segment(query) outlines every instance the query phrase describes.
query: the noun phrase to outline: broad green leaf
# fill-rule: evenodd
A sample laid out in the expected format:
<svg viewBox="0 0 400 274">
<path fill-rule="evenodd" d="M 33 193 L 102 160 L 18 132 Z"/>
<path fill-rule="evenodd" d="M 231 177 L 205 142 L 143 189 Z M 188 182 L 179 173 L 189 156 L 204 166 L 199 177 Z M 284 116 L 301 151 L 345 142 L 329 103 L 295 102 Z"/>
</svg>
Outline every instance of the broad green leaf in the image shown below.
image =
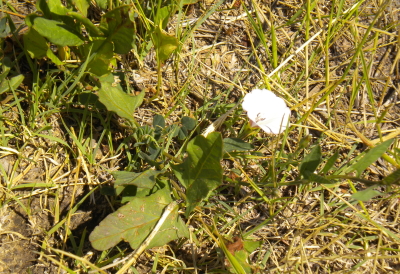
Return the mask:
<svg viewBox="0 0 400 274">
<path fill-rule="evenodd" d="M 366 189 L 353 194 L 351 197 L 354 199 L 361 201 L 367 201 L 371 199 L 376 196 L 381 195 L 383 194 L 373 189 L 376 186 L 373 186 Z"/>
<path fill-rule="evenodd" d="M 158 129 L 156 128 L 161 128 L 161 129 L 165 127 L 165 120 L 163 116 L 158 114 L 154 116 L 153 121 L 153 128 Z"/>
<path fill-rule="evenodd" d="M 115 190 L 116 195 L 122 195 L 121 203 L 123 204 L 131 200 L 136 197 L 144 197 L 157 190 L 155 188 L 156 178 L 158 174 L 163 173 L 160 171 L 152 170 L 148 170 L 141 173 L 128 172 L 124 171 L 117 171 L 112 173 L 116 180 L 114 184 Z"/>
<path fill-rule="evenodd" d="M 98 93 L 99 98 L 100 102 L 106 106 L 108 110 L 114 112 L 120 116 L 127 119 L 131 121 L 135 121 L 134 114 L 137 107 L 141 105 L 144 97 L 144 90 L 138 96 L 132 96 L 127 94 L 117 87 L 115 87 L 111 84 L 107 82 L 102 82 L 102 86 Z"/>
<path fill-rule="evenodd" d="M 165 187 L 150 196 L 139 198 L 134 198 L 127 204 L 105 218 L 94 230 L 90 235 L 89 239 L 95 249 L 100 250 L 106 250 L 116 245 L 122 240 L 129 242 L 132 249 L 137 249 L 146 238 L 152 230 L 161 216 L 166 206 L 171 202 L 170 191 L 169 187 Z M 183 237 L 188 237 L 188 230 L 184 223 L 178 214 L 178 207 L 176 206 L 167 218 L 161 227 L 158 233 L 149 244 L 148 248 L 164 245 L 170 241 Z"/>
<path fill-rule="evenodd" d="M 40 17 L 36 17 L 33 22 L 33 28 L 40 34 L 48 39 L 48 40 L 56 45 L 63 46 L 78 46 L 83 45 L 84 41 L 80 34 L 74 31 L 72 28 L 65 24 L 57 21 L 50 20 Z"/>
<path fill-rule="evenodd" d="M 37 0 L 36 2 L 36 6 L 39 11 L 42 11 L 43 15 L 44 18 L 56 21 L 61 21 L 65 24 L 71 28 L 75 26 L 75 31 L 79 31 L 79 25 L 75 25 L 74 19 L 71 17 L 66 14 L 70 11 L 72 11 L 62 4 L 61 0 Z"/>
<path fill-rule="evenodd" d="M 246 151 L 254 149 L 254 147 L 253 145 L 246 142 L 241 139 L 237 138 L 224 138 L 223 142 L 224 144 L 224 151 L 230 153 L 228 152 L 237 151 Z"/>
<path fill-rule="evenodd" d="M 153 170 L 146 170 L 146 171 L 139 173 L 130 172 L 124 171 L 118 171 L 112 172 L 112 174 L 115 178 L 116 182 L 115 180 L 114 186 L 119 186 L 134 185 L 140 188 L 145 188 L 149 189 L 153 188 L 156 182 L 156 177 L 161 173 L 163 173 L 161 171 Z"/>
<path fill-rule="evenodd" d="M 0 19 L 0 38 L 5 38 L 10 32 L 10 28 L 8 24 L 7 23 L 7 19 L 8 21 L 7 17 L 4 17 Z"/>
<path fill-rule="evenodd" d="M 363 171 L 367 168 L 372 164 L 388 150 L 389 146 L 393 143 L 394 139 L 390 139 L 376 146 L 368 151 L 361 159 L 351 166 L 345 171 L 348 173 L 354 171 L 356 171 L 357 177 L 359 177 Z"/>
<path fill-rule="evenodd" d="M 153 40 L 156 51 L 159 59 L 161 63 L 164 63 L 170 56 L 173 52 L 179 45 L 179 43 L 175 36 L 169 35 L 164 33 L 160 26 L 156 27 L 154 32 L 152 36 L 153 36 Z"/>
<path fill-rule="evenodd" d="M 47 52 L 46 53 L 47 57 L 56 65 L 63 65 L 63 62 L 55 55 L 51 49 L 52 48 L 48 48 Z"/>
<path fill-rule="evenodd" d="M 157 141 L 161 136 L 161 134 L 166 125 L 165 122 L 164 116 L 156 114 L 153 119 L 154 137 Z"/>
<path fill-rule="evenodd" d="M 86 44 L 81 47 L 82 53 L 83 58 L 88 58 L 92 54 L 96 54 L 90 61 L 87 66 L 87 70 L 94 74 L 98 76 L 102 76 L 106 74 L 109 74 L 112 68 L 110 67 L 111 60 L 114 60 L 113 48 L 113 44 L 111 42 L 104 39 L 100 39 L 98 40 L 92 41 Z"/>
<path fill-rule="evenodd" d="M 129 52 L 133 47 L 132 45 L 134 41 L 135 37 L 135 31 L 134 24 L 129 18 L 129 14 L 130 6 L 125 5 L 114 9 L 108 12 L 102 16 L 100 26 L 100 30 L 112 41 L 114 45 L 114 49 L 115 53 L 121 54 L 125 54 Z"/>
<path fill-rule="evenodd" d="M 86 17 L 87 15 L 87 11 L 90 5 L 90 1 L 88 0 L 73 0 L 73 2 L 78 10 L 82 15 Z"/>
<path fill-rule="evenodd" d="M 86 30 L 89 34 L 91 36 L 102 36 L 103 34 L 100 30 L 100 29 L 95 26 L 90 20 L 81 14 L 76 12 L 68 12 L 68 16 L 70 16 L 80 22 L 85 26 Z"/>
<path fill-rule="evenodd" d="M 47 56 L 47 51 L 49 47 L 45 38 L 38 33 L 35 29 L 31 28 L 30 28 L 28 32 L 24 34 L 23 39 L 25 48 L 28 52 L 31 57 L 31 58 L 35 58 L 39 59 L 44 57 Z"/>
<path fill-rule="evenodd" d="M 62 6 L 61 0 L 37 0 L 36 3 L 36 8 L 43 13 L 46 18 L 57 19 L 58 19 L 60 15 L 66 15 L 69 10 L 63 5 Z"/>
<path fill-rule="evenodd" d="M 217 132 L 213 132 L 206 138 L 200 135 L 196 137 L 188 143 L 187 150 L 188 157 L 186 159 L 182 164 L 175 165 L 171 165 L 175 175 L 186 189 L 187 203 L 186 216 L 203 200 L 207 198 L 213 190 L 221 184 L 223 171 L 221 165 L 222 153 L 223 147 L 221 135 Z"/>
<path fill-rule="evenodd" d="M 188 132 L 194 128 L 196 124 L 196 120 L 190 117 L 184 116 L 181 120 L 182 126 L 181 126 L 178 134 L 178 138 L 181 140 L 185 140 L 188 135 Z"/>
<path fill-rule="evenodd" d="M 10 90 L 10 89 L 14 90 L 17 89 L 24 79 L 24 76 L 22 75 L 18 75 L 14 77 L 7 81 L 2 81 L 0 84 L 0 94 L 1 94 Z"/>
<path fill-rule="evenodd" d="M 251 253 L 258 248 L 262 247 L 263 241 L 246 240 L 243 241 L 244 247 L 244 248 L 247 252 Z"/>
<path fill-rule="evenodd" d="M 102 9 L 104 10 L 106 9 L 108 4 L 108 0 L 95 0 L 96 4 Z"/>
<path fill-rule="evenodd" d="M 322 159 L 321 154 L 321 148 L 319 145 L 315 145 L 308 155 L 305 156 L 300 165 L 299 170 L 300 168 L 300 173 L 307 179 L 309 178 L 309 174 L 314 172 L 318 166 Z"/>
<path fill-rule="evenodd" d="M 196 120 L 190 117 L 186 116 L 183 116 L 181 120 L 182 126 L 186 128 L 187 130 L 191 130 L 195 128 L 196 124 Z"/>
</svg>

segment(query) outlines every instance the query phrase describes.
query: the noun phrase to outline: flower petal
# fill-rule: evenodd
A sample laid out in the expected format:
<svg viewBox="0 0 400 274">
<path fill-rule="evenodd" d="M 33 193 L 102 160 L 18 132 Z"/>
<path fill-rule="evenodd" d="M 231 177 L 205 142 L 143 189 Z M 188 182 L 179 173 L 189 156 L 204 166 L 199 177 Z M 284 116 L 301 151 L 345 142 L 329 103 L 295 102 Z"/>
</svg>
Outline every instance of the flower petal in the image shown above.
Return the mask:
<svg viewBox="0 0 400 274">
<path fill-rule="evenodd" d="M 247 111 L 247 114 L 252 123 L 254 123 L 268 133 L 279 134 L 285 130 L 289 120 L 290 116 L 290 109 L 286 105 L 285 101 L 281 98 L 276 96 L 273 92 L 265 89 L 261 90 L 259 89 L 255 89 L 246 95 L 242 104 L 243 109 Z"/>
</svg>

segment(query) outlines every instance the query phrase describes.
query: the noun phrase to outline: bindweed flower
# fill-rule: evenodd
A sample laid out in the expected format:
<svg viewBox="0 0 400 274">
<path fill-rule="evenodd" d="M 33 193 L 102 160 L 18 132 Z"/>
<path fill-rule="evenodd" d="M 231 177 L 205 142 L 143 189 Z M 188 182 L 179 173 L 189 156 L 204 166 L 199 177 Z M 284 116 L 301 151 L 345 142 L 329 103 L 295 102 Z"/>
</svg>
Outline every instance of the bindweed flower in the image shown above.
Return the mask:
<svg viewBox="0 0 400 274">
<path fill-rule="evenodd" d="M 278 134 L 284 131 L 288 125 L 288 121 L 290 117 L 290 110 L 287 106 L 285 102 L 282 98 L 278 97 L 272 92 L 268 90 L 264 89 L 254 89 L 249 93 L 245 95 L 244 100 L 242 104 L 243 109 L 246 111 L 249 118 L 251 122 L 251 126 L 255 127 L 257 126 L 264 130 L 265 132 L 274 134 Z"/>
</svg>

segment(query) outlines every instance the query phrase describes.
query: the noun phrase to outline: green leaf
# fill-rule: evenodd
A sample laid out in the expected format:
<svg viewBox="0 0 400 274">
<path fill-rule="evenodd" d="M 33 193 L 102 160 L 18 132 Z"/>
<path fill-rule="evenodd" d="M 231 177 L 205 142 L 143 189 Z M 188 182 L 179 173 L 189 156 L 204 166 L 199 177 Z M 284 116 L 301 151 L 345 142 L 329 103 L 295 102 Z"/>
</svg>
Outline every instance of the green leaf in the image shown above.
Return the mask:
<svg viewBox="0 0 400 274">
<path fill-rule="evenodd" d="M 106 9 L 108 4 L 108 0 L 95 0 L 96 4 L 102 9 L 104 10 Z"/>
<path fill-rule="evenodd" d="M 112 41 L 114 45 L 114 49 L 115 53 L 121 54 L 125 54 L 129 52 L 133 47 L 133 43 L 135 38 L 135 31 L 134 24 L 129 18 L 130 5 L 123 5 L 108 12 L 102 16 L 100 26 L 100 30 Z"/>
<path fill-rule="evenodd" d="M 6 56 L 5 55 L 1 61 L 1 67 L 2 71 L 0 75 L 0 83 L 1 83 L 5 80 L 9 73 L 13 65 L 10 58 Z"/>
<path fill-rule="evenodd" d="M 32 28 L 31 27 L 27 33 L 23 35 L 23 39 L 25 48 L 28 52 L 31 57 L 31 58 L 35 58 L 39 59 L 44 57 L 47 56 L 47 51 L 49 47 L 45 38 L 38 33 L 35 29 Z"/>
<path fill-rule="evenodd" d="M 115 187 L 119 186 L 134 185 L 138 187 L 139 188 L 143 188 L 152 189 L 154 186 L 156 182 L 156 177 L 161 173 L 163 173 L 161 171 L 153 170 L 146 170 L 146 171 L 139 173 L 130 172 L 124 171 L 116 171 L 111 173 L 115 178 L 116 180 L 114 184 Z"/>
<path fill-rule="evenodd" d="M 302 175 L 307 179 L 309 178 L 309 174 L 314 172 L 318 166 L 321 161 L 322 161 L 321 148 L 319 145 L 315 145 L 309 154 L 305 156 L 299 167 L 301 175 Z"/>
<path fill-rule="evenodd" d="M 395 184 L 400 182 L 400 169 L 398 169 L 386 177 L 382 180 L 382 183 L 388 185 Z"/>
<path fill-rule="evenodd" d="M 325 165 L 321 171 L 322 174 L 326 174 L 334 165 L 339 156 L 339 153 L 336 151 L 327 161 Z"/>
<path fill-rule="evenodd" d="M 164 129 L 166 124 L 165 125 L 165 121 L 164 116 L 156 114 L 153 119 L 154 137 L 157 141 L 161 136 L 161 134 L 163 130 Z"/>
<path fill-rule="evenodd" d="M 217 132 L 213 132 L 206 138 L 200 135 L 196 137 L 188 143 L 187 150 L 188 157 L 186 159 L 182 164 L 175 165 L 171 165 L 175 175 L 186 189 L 187 203 L 186 216 L 203 200 L 207 198 L 213 190 L 221 184 L 223 171 L 220 162 L 222 158 L 222 148 L 223 148 L 221 135 Z"/>
<path fill-rule="evenodd" d="M 2 81 L 0 84 L 0 94 L 1 94 L 10 90 L 10 89 L 13 90 L 17 89 L 24 79 L 24 76 L 22 75 L 18 75 L 14 77 L 7 81 Z"/>
<path fill-rule="evenodd" d="M 156 49 L 157 55 L 161 63 L 164 63 L 170 56 L 173 52 L 179 45 L 179 43 L 175 36 L 169 35 L 164 33 L 161 27 L 161 26 L 157 27 L 156 27 L 154 32 L 152 36 L 153 38 L 154 45 Z"/>
<path fill-rule="evenodd" d="M 125 118 L 133 122 L 135 121 L 134 114 L 137 107 L 141 105 L 144 97 L 144 90 L 138 96 L 132 96 L 127 94 L 117 87 L 115 87 L 110 83 L 106 82 L 102 82 L 102 86 L 98 93 L 99 98 L 100 102 L 106 106 L 109 111 L 113 111 L 121 117 Z"/>
<path fill-rule="evenodd" d="M 254 149 L 254 147 L 253 145 L 246 142 L 241 139 L 237 138 L 224 138 L 223 142 L 224 144 L 224 151 L 230 153 L 228 152 L 237 151 L 246 151 Z"/>
<path fill-rule="evenodd" d="M 366 189 L 353 194 L 351 197 L 354 199 L 361 201 L 367 201 L 371 199 L 376 196 L 383 195 L 380 192 L 373 189 L 376 186 L 373 186 Z"/>
<path fill-rule="evenodd" d="M 181 120 L 182 126 L 186 128 L 187 130 L 191 130 L 195 128 L 196 124 L 196 120 L 190 117 L 186 116 L 183 116 Z"/>
<path fill-rule="evenodd" d="M 60 0 L 37 0 L 36 3 L 36 8 L 43 13 L 45 17 L 53 19 L 59 19 L 60 17 L 61 16 L 66 15 L 69 10 L 63 5 L 62 4 Z"/>
<path fill-rule="evenodd" d="M 90 20 L 81 14 L 76 12 L 68 12 L 68 14 L 67 15 L 82 23 L 85 27 L 90 36 L 102 36 L 103 34 L 100 30 L 100 29 L 95 26 Z"/>
<path fill-rule="evenodd" d="M 82 53 L 83 58 L 88 58 L 90 54 L 96 54 L 90 61 L 87 66 L 87 70 L 94 74 L 98 76 L 102 76 L 110 73 L 111 69 L 112 69 L 110 65 L 111 61 L 114 60 L 113 49 L 113 44 L 109 41 L 102 39 L 96 40 L 86 44 L 81 47 Z"/>
<path fill-rule="evenodd" d="M 80 34 L 75 32 L 72 28 L 65 24 L 57 21 L 50 20 L 40 17 L 36 17 L 33 22 L 33 28 L 40 34 L 48 39 L 48 40 L 56 45 L 63 46 L 78 46 L 83 45 L 84 41 Z"/>
<path fill-rule="evenodd" d="M 393 143 L 394 139 L 390 139 L 378 145 L 371 149 L 358 161 L 347 169 L 346 172 L 347 173 L 354 171 L 356 171 L 358 177 L 360 176 L 362 172 L 372 164 L 388 150 L 389 146 Z"/>
<path fill-rule="evenodd" d="M 163 129 L 165 126 L 165 120 L 163 116 L 158 114 L 154 116 L 153 121 L 153 128 L 158 129 L 156 128 L 160 128 Z"/>
<path fill-rule="evenodd" d="M 71 1 L 73 2 L 78 10 L 82 15 L 86 17 L 87 15 L 87 11 L 90 5 L 90 1 L 88 0 L 75 0 Z"/>
<path fill-rule="evenodd" d="M 184 116 L 181 120 L 182 126 L 181 126 L 178 134 L 178 138 L 181 140 L 185 140 L 188 135 L 188 132 L 193 129 L 196 125 L 196 120 L 190 117 Z"/>
<path fill-rule="evenodd" d="M 313 173 L 308 173 L 308 178 L 307 178 L 308 180 L 316 182 L 320 184 L 331 184 L 335 183 L 334 181 L 330 181 L 327 179 L 323 177 Z"/>
<path fill-rule="evenodd" d="M 7 19 L 8 21 L 7 17 L 4 17 L 0 19 L 0 38 L 5 38 L 10 32 L 11 31 L 9 25 L 7 23 Z"/>
<path fill-rule="evenodd" d="M 153 229 L 162 214 L 165 207 L 171 202 L 170 191 L 169 187 L 165 187 L 151 196 L 139 198 L 134 198 L 127 204 L 105 218 L 94 230 L 90 235 L 89 239 L 93 247 L 98 250 L 106 250 L 116 245 L 122 240 L 128 241 L 132 249 L 137 249 Z M 184 223 L 178 214 L 178 207 L 175 207 L 169 215 L 161 227 L 159 232 L 150 243 L 148 248 L 164 245 L 170 241 L 183 237 L 188 237 L 188 230 Z"/>
<path fill-rule="evenodd" d="M 55 55 L 51 49 L 52 48 L 48 48 L 47 52 L 46 53 L 47 57 L 56 65 L 63 65 L 63 62 Z"/>
</svg>

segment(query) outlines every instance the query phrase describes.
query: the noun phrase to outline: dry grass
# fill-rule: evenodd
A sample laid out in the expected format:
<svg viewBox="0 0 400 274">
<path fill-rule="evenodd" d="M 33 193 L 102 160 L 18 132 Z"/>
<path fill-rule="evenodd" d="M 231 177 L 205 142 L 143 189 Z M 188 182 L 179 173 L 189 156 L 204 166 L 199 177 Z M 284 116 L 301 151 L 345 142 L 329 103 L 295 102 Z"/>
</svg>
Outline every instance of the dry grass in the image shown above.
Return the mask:
<svg viewBox="0 0 400 274">
<path fill-rule="evenodd" d="M 186 7 L 184 20 L 173 17 L 166 30 L 171 33 L 181 33 L 181 48 L 163 67 L 162 97 L 141 106 L 136 117 L 139 125 L 149 125 L 154 114 L 163 114 L 169 124 L 176 123 L 184 115 L 195 118 L 199 125 L 194 134 L 199 133 L 238 102 L 246 92 L 259 87 L 268 88 L 284 99 L 292 110 L 291 127 L 286 135 L 268 136 L 261 132 L 246 132 L 246 116 L 237 108 L 219 129 L 224 137 L 240 137 L 255 145 L 256 156 L 224 160 L 225 181 L 204 206 L 197 209 L 187 221 L 192 237 L 146 251 L 130 273 L 229 273 L 229 263 L 221 250 L 220 235 L 228 247 L 238 242 L 237 237 L 260 242 L 260 246 L 248 257 L 254 273 L 397 273 L 400 269 L 399 186 L 378 187 L 383 194 L 367 202 L 354 201 L 350 195 L 365 188 L 363 184 L 347 179 L 330 184 L 290 184 L 299 180 L 299 164 L 314 144 L 321 144 L 324 164 L 337 151 L 338 158 L 330 175 L 344 175 L 345 168 L 356 156 L 390 138 L 396 138 L 389 151 L 362 174 L 364 179 L 378 181 L 399 168 L 399 112 L 400 51 L 399 24 L 400 5 L 395 1 L 251 1 L 242 0 L 226 1 L 207 18 L 203 17 L 215 6 L 215 1 L 202 0 Z M 0 244 L 0 273 L 20 273 L 27 269 L 32 273 L 65 273 L 70 268 L 76 273 L 87 273 L 90 265 L 95 268 L 103 267 L 117 258 L 124 258 L 132 252 L 125 242 L 107 252 L 93 250 L 86 236 L 108 214 L 119 206 L 117 199 L 101 194 L 98 187 L 112 184 L 111 170 L 143 170 L 147 168 L 138 157 L 131 131 L 116 117 L 102 110 L 93 112 L 76 104 L 51 107 L 44 101 L 37 104 L 37 115 L 32 119 L 33 83 L 28 81 L 26 94 L 11 93 L 12 97 L 1 96 L 1 135 L 2 211 Z M 146 98 L 151 98 L 157 84 L 156 63 L 152 51 L 139 67 L 131 54 L 122 58 L 124 72 L 135 90 L 147 89 Z M 299 149 L 300 140 L 310 134 L 312 138 L 311 143 L 303 149 Z M 182 144 L 174 140 L 169 152 L 174 156 Z M 185 26 L 197 26 L 184 40 Z M 117 273 L 117 268 L 109 268 L 104 273 Z M 195 25 L 202 18 L 206 19 L 200 26 Z M 304 10 L 293 20 L 300 8 Z"/>
</svg>

